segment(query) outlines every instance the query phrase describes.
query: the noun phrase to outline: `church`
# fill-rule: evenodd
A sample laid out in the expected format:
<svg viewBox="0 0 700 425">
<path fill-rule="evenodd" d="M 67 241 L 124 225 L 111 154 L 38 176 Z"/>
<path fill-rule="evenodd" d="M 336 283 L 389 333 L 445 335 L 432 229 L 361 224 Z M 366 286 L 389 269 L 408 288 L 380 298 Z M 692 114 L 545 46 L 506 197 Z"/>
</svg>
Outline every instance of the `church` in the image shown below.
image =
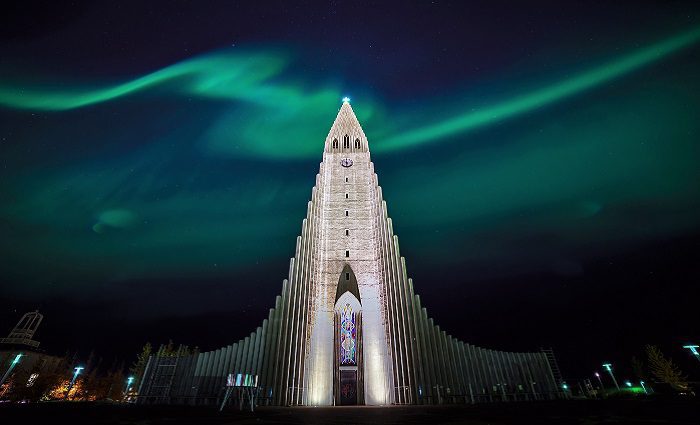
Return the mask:
<svg viewBox="0 0 700 425">
<path fill-rule="evenodd" d="M 287 276 L 268 316 L 256 330 L 240 341 L 214 351 L 200 352 L 183 347 L 162 349 L 150 357 L 139 383 L 138 398 L 140 403 L 219 404 L 223 398 L 229 376 L 250 376 L 256 387 L 258 403 L 264 405 L 295 406 L 429 404 L 540 400 L 564 397 L 561 378 L 551 349 L 534 352 L 505 352 L 477 347 L 458 340 L 434 323 L 415 291 L 407 270 L 370 155 L 368 140 L 346 97 L 325 140 L 323 156 Z"/>
</svg>

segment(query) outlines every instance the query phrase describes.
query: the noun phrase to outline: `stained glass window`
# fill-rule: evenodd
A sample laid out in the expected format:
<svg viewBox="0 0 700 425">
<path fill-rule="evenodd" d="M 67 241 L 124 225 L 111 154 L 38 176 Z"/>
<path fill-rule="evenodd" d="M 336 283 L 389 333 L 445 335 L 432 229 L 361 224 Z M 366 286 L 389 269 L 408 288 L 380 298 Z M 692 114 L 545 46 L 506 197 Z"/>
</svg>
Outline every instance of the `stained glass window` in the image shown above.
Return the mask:
<svg viewBox="0 0 700 425">
<path fill-rule="evenodd" d="M 356 365 L 356 315 L 350 304 L 346 304 L 343 308 L 340 314 L 340 365 Z"/>
</svg>

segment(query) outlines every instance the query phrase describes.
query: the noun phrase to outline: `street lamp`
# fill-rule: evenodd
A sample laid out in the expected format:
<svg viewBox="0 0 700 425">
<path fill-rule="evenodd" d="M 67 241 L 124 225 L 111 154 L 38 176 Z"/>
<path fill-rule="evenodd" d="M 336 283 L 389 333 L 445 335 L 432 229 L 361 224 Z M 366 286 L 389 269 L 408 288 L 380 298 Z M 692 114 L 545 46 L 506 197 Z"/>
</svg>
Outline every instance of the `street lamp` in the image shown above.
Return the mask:
<svg viewBox="0 0 700 425">
<path fill-rule="evenodd" d="M 642 388 L 645 394 L 648 395 L 648 392 L 645 386 L 645 381 L 641 380 L 643 381 L 640 381 L 640 385 Z"/>
<path fill-rule="evenodd" d="M 700 346 L 696 345 L 684 345 L 683 348 L 689 349 L 691 353 L 699 362 L 700 360 L 700 352 L 698 352 L 698 348 L 700 348 Z"/>
<path fill-rule="evenodd" d="M 627 387 L 630 388 L 632 387 L 632 383 L 630 381 L 626 381 L 624 382 Z"/>
<path fill-rule="evenodd" d="M 20 360 L 24 355 L 25 354 L 19 353 L 18 353 L 13 360 L 8 368 L 8 369 L 0 380 L 0 386 L 4 384 L 4 383 Z"/>
<path fill-rule="evenodd" d="M 595 372 L 594 375 L 597 379 L 599 382 L 601 390 L 604 390 L 604 386 L 601 379 L 600 374 L 597 372 Z"/>
<path fill-rule="evenodd" d="M 126 387 L 125 391 L 125 395 L 128 395 L 128 393 L 131 387 L 131 385 L 134 381 L 136 379 L 132 376 L 129 376 L 127 379 Z"/>
<path fill-rule="evenodd" d="M 74 368 L 74 373 L 71 381 L 66 392 L 66 394 L 64 398 L 67 398 L 71 390 L 75 383 L 78 376 L 84 368 L 83 366 L 78 366 Z"/>
<path fill-rule="evenodd" d="M 617 390 L 619 390 L 620 389 L 612 370 L 612 365 L 609 363 L 607 363 L 602 365 L 607 371 L 610 375 L 614 383 Z"/>
</svg>

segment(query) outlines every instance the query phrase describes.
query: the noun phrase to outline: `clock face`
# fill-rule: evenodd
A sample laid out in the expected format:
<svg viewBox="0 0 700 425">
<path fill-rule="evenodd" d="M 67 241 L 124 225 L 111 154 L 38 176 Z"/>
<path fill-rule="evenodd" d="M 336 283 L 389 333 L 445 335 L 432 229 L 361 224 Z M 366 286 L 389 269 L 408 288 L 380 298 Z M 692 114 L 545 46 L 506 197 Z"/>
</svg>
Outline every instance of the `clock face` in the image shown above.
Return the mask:
<svg viewBox="0 0 700 425">
<path fill-rule="evenodd" d="M 348 158 L 345 158 L 341 160 L 341 165 L 344 167 L 349 167 L 353 165 L 353 163 L 352 159 Z"/>
</svg>

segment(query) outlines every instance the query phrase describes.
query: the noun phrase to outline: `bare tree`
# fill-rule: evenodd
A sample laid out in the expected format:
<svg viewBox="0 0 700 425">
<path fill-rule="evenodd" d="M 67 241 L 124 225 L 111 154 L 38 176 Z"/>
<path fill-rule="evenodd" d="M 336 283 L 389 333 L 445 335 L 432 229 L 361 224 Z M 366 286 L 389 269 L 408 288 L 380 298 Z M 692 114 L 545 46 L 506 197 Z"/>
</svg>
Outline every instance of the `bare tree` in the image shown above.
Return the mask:
<svg viewBox="0 0 700 425">
<path fill-rule="evenodd" d="M 687 377 L 683 376 L 679 368 L 671 360 L 666 358 L 657 346 L 647 345 L 646 350 L 650 373 L 660 382 L 668 384 L 676 391 L 684 391 L 688 389 Z"/>
</svg>

